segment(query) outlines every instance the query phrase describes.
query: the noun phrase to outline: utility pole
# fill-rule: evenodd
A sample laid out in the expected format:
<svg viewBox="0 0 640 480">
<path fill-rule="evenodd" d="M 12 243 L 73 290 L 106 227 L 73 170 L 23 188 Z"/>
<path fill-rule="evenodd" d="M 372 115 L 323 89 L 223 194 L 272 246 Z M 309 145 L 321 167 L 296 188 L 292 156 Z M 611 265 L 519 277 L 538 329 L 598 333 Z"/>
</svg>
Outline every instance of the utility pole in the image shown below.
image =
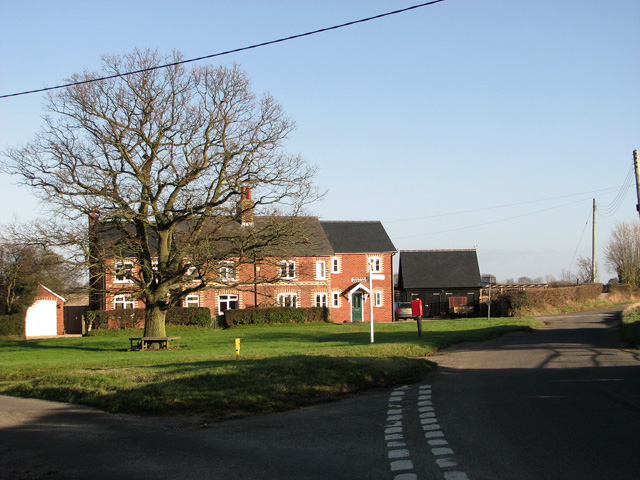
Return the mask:
<svg viewBox="0 0 640 480">
<path fill-rule="evenodd" d="M 593 207 L 592 230 L 592 254 L 591 275 L 591 283 L 596 283 L 596 200 L 597 199 L 593 198 Z"/>
<path fill-rule="evenodd" d="M 640 170 L 638 154 L 638 150 L 634 150 L 633 153 L 634 166 L 635 172 L 637 191 L 638 205 L 637 203 L 636 208 L 640 215 L 640 184 L 639 180 L 640 176 Z"/>
</svg>

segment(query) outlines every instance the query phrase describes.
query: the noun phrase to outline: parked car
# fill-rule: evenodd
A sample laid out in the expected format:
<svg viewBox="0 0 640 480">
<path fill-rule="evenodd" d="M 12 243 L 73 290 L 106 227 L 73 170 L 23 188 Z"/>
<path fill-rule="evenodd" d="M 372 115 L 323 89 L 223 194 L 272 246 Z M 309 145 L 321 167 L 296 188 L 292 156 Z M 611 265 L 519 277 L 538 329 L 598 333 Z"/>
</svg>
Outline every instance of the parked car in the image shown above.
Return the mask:
<svg viewBox="0 0 640 480">
<path fill-rule="evenodd" d="M 413 319 L 413 314 L 412 309 L 411 302 L 396 302 L 394 306 L 394 316 L 395 320 L 406 319 Z"/>
</svg>

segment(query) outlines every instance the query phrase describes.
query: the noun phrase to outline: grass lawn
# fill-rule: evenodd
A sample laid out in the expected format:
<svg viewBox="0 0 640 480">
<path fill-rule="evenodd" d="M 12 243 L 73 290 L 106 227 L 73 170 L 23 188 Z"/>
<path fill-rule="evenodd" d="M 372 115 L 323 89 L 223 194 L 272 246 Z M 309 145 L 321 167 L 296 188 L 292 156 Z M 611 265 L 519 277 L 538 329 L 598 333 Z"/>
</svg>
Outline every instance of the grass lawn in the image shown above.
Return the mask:
<svg viewBox="0 0 640 480">
<path fill-rule="evenodd" d="M 418 381 L 436 366 L 423 358 L 437 350 L 462 341 L 477 341 L 499 336 L 509 331 L 528 329 L 542 325 L 534 319 L 494 318 L 423 321 L 423 337 L 419 339 L 415 322 L 375 324 L 375 344 L 370 344 L 370 324 L 317 324 L 250 326 L 219 330 L 190 327 L 167 327 L 167 334 L 180 336 L 181 348 L 167 351 L 129 351 L 129 337 L 142 336 L 139 330 L 100 331 L 88 337 L 23 340 L 0 339 L 0 394 L 37 398 L 90 405 L 112 412 L 158 415 L 191 415 L 213 420 L 291 409 L 371 389 L 386 388 Z M 235 338 L 241 338 L 240 360 L 235 359 Z"/>
</svg>

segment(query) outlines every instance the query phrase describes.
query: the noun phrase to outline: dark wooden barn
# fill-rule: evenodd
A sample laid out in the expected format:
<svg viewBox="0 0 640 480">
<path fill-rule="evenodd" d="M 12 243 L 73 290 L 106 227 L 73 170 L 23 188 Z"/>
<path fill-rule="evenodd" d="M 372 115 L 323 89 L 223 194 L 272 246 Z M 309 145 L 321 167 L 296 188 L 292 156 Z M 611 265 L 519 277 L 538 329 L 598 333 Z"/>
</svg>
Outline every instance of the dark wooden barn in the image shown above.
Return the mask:
<svg viewBox="0 0 640 480">
<path fill-rule="evenodd" d="M 400 256 L 398 278 L 398 288 L 401 301 L 410 301 L 420 298 L 423 303 L 423 317 L 433 317 L 447 315 L 470 315 L 475 313 L 479 310 L 481 286 L 481 279 L 476 250 L 422 250 L 418 251 L 400 251 Z"/>
</svg>

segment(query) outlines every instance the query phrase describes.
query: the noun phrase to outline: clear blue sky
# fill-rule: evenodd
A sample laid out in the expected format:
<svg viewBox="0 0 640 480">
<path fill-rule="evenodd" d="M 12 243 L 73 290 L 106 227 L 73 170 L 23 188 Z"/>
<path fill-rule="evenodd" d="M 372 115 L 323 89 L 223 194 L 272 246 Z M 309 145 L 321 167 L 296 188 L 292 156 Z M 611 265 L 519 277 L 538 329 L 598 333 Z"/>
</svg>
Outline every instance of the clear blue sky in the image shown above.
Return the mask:
<svg viewBox="0 0 640 480">
<path fill-rule="evenodd" d="M 636 0 L 446 0 L 441 3 L 359 25 L 214 59 L 213 63 L 239 63 L 252 79 L 255 92 L 271 92 L 298 125 L 287 146 L 321 168 L 316 183 L 329 190 L 325 200 L 312 208 L 315 215 L 332 220 L 381 220 L 398 250 L 477 248 L 481 272 L 506 278 L 559 276 L 563 270 L 575 269 L 575 258 L 591 256 L 591 199 L 596 198 L 599 207 L 596 222 L 600 282 L 614 276 L 603 267 L 602 250 L 616 221 L 638 222 L 634 181 L 628 177 L 632 164 L 632 150 L 640 148 L 640 3 Z M 179 49 L 188 59 L 335 25 L 421 3 L 417 0 L 196 1 L 132 0 L 0 0 L 0 95 L 56 85 L 75 72 L 98 69 L 102 54 L 123 54 L 137 48 Z M 43 94 L 0 99 L 0 149 L 28 142 L 41 127 Z M 0 223 L 34 218 L 39 207 L 31 194 L 4 174 L 0 175 Z M 618 203 L 624 185 L 632 185 Z"/>
</svg>

